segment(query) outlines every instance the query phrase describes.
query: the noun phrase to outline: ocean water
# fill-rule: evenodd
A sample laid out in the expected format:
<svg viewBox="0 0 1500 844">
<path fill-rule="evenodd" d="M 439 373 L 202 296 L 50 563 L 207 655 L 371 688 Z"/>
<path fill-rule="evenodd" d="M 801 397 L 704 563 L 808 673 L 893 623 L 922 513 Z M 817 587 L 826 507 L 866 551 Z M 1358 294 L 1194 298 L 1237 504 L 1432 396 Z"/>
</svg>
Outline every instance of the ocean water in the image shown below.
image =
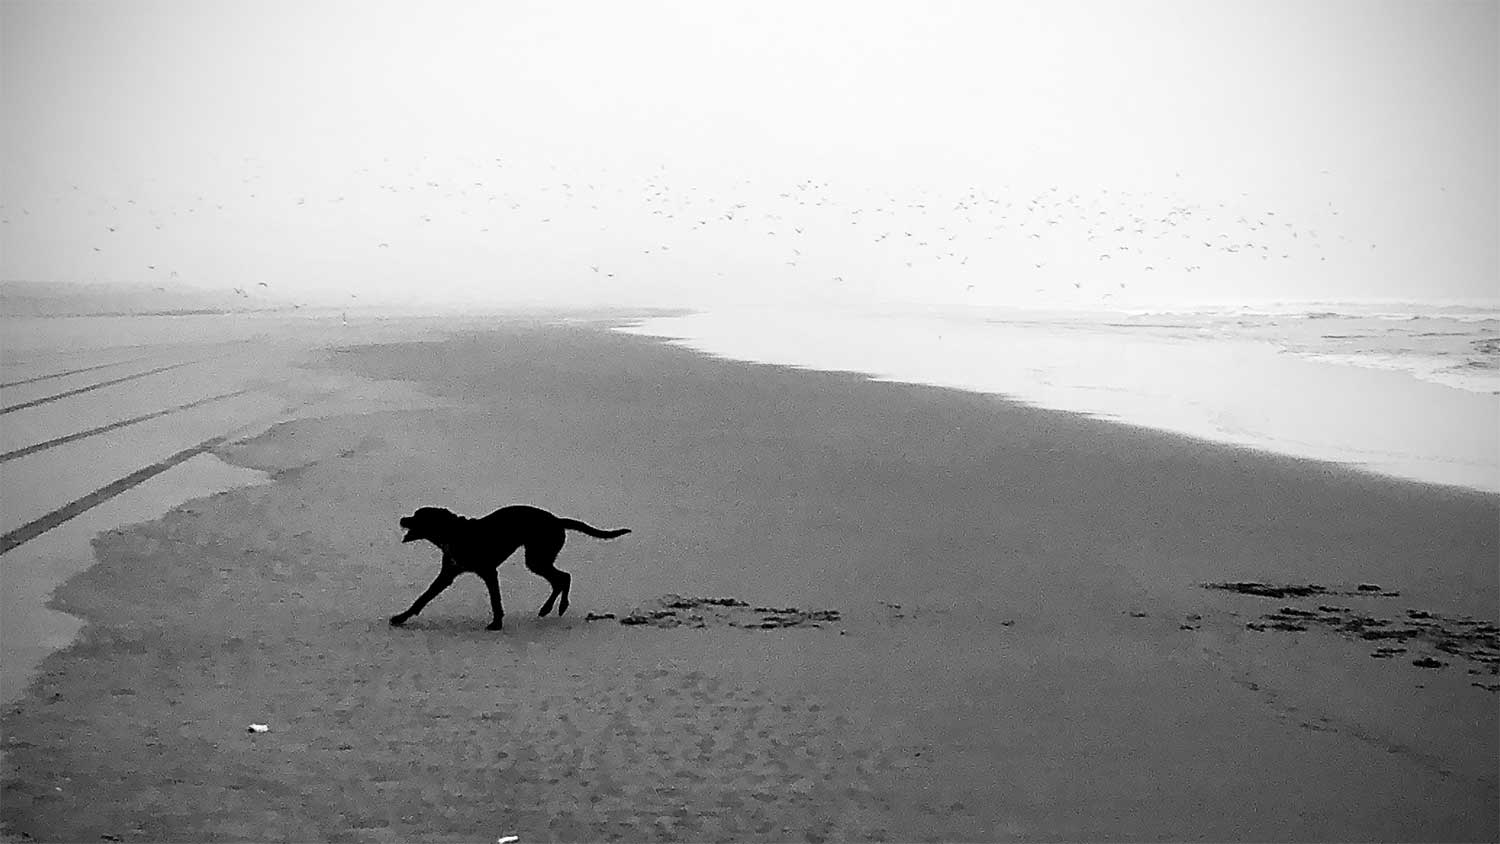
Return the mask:
<svg viewBox="0 0 1500 844">
<path fill-rule="evenodd" d="M 1315 302 L 1295 305 L 1177 310 L 1056 311 L 929 307 L 805 310 L 781 308 L 720 308 L 687 315 L 642 320 L 617 330 L 650 336 L 724 358 L 815 369 L 859 372 L 881 380 L 926 384 L 1000 395 L 1031 404 L 1304 458 L 1334 462 L 1409 480 L 1500 492 L 1500 311 L 1469 306 L 1426 307 Z"/>
<path fill-rule="evenodd" d="M 1479 393 L 1500 394 L 1500 304 L 1489 308 L 1470 305 L 1429 306 L 1346 303 L 1302 303 L 1285 305 L 1169 311 L 1136 310 L 1112 314 L 1089 314 L 1084 321 L 1097 329 L 1116 329 L 1130 333 L 1159 332 L 1167 335 L 1251 339 L 1271 344 L 1283 351 L 1314 360 L 1404 372 L 1421 379 Z"/>
</svg>

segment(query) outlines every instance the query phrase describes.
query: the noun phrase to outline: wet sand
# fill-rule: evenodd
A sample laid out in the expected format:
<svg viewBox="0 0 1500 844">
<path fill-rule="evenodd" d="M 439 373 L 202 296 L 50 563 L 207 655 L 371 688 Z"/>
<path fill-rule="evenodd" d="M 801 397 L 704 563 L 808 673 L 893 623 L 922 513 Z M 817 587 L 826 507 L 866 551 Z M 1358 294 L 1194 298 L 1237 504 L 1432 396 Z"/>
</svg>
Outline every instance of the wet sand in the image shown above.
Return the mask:
<svg viewBox="0 0 1500 844">
<path fill-rule="evenodd" d="M 187 500 L 262 480 L 262 473 L 224 464 L 210 452 L 221 442 L 261 433 L 277 422 L 331 413 L 432 405 L 431 401 L 397 385 L 373 385 L 351 374 L 301 367 L 308 354 L 333 342 L 423 336 L 423 320 L 389 321 L 367 318 L 347 324 L 335 317 L 226 314 L 184 316 L 21 318 L 6 315 L 0 322 L 0 353 L 4 362 L 0 386 L 0 458 L 5 505 L 0 515 L 0 703 L 9 703 L 23 692 L 39 659 L 70 642 L 81 622 L 43 605 L 56 586 L 94 562 L 90 539 L 104 529 L 155 519 Z"/>
<path fill-rule="evenodd" d="M 1497 821 L 1497 647 L 1496 498 L 1193 441 L 954 391 L 721 361 L 602 329 L 522 323 L 433 342 L 375 344 L 327 354 L 326 363 L 374 380 L 408 379 L 446 407 L 370 412 L 365 408 L 289 422 L 215 451 L 225 461 L 270 473 L 273 482 L 192 501 L 159 520 L 99 535 L 96 564 L 60 588 L 53 605 L 87 621 L 79 642 L 47 659 L 26 697 L 4 712 L 4 828 L 16 840 L 547 840 L 1494 840 Z M 558 564 L 575 576 L 569 616 L 536 619 L 547 586 L 513 561 L 501 569 L 508 614 L 503 633 L 484 632 L 488 604 L 478 579 L 463 579 L 400 631 L 385 623 L 432 579 L 436 550 L 399 543 L 398 516 L 427 503 L 477 515 L 517 501 L 634 533 L 609 543 L 573 535 Z M 1382 639 L 1359 634 L 1395 625 L 1432 631 Z"/>
</svg>

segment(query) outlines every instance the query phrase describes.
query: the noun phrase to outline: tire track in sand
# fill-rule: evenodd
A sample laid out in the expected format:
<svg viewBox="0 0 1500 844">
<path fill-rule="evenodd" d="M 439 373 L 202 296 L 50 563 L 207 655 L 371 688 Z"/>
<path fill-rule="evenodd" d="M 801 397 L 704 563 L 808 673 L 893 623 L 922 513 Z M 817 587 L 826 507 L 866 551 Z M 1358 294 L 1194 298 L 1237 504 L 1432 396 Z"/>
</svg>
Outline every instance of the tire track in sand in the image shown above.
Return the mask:
<svg viewBox="0 0 1500 844">
<path fill-rule="evenodd" d="M 242 395 L 250 392 L 249 388 L 203 398 L 170 408 L 138 416 L 49 440 L 0 454 L 0 464 L 38 452 L 142 422 L 190 409 L 213 402 Z"/>
<path fill-rule="evenodd" d="M 125 360 L 72 369 L 8 382 L 0 383 L 0 389 L 4 389 L 31 383 L 65 377 L 86 372 L 126 365 L 146 359 L 139 357 Z"/>
<path fill-rule="evenodd" d="M 48 396 L 0 408 L 0 414 L 6 414 L 39 405 L 48 403 L 106 387 L 189 365 L 197 361 L 188 361 L 155 368 L 141 372 Z"/>
<path fill-rule="evenodd" d="M 228 440 L 231 434 L 223 434 L 208 439 L 157 462 L 137 470 L 65 505 L 41 517 L 0 536 L 0 555 L 4 554 L 92 508 L 199 454 L 206 452 Z"/>
</svg>

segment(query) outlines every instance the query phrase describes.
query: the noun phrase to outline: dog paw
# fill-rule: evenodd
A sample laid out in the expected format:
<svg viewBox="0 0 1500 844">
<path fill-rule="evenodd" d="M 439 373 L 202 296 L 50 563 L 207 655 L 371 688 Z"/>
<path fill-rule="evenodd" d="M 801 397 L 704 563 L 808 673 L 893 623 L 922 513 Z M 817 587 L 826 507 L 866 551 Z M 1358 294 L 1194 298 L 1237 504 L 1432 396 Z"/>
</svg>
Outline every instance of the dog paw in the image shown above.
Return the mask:
<svg viewBox="0 0 1500 844">
<path fill-rule="evenodd" d="M 392 616 L 389 620 L 390 625 L 396 627 L 400 627 L 406 622 L 407 618 L 406 616 L 397 614 L 399 615 Z"/>
<path fill-rule="evenodd" d="M 485 629 L 489 631 L 499 631 L 503 629 L 501 621 L 494 621 L 487 625 Z"/>
</svg>

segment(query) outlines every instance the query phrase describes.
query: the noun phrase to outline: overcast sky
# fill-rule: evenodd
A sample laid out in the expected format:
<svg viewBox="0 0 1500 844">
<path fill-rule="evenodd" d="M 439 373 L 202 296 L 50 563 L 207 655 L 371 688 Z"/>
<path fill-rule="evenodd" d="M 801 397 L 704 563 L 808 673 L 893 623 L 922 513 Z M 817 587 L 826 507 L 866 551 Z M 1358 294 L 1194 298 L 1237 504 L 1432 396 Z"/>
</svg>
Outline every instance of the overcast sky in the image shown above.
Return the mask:
<svg viewBox="0 0 1500 844">
<path fill-rule="evenodd" d="M 274 290 L 290 297 L 693 304 L 723 298 L 823 300 L 888 298 L 979 303 L 1493 298 L 1500 294 L 1500 127 L 1500 5 L 1493 2 L 1212 2 L 503 2 L 4 2 L 3 8 L 3 196 L 0 277 L 15 280 L 118 281 Z"/>
</svg>

